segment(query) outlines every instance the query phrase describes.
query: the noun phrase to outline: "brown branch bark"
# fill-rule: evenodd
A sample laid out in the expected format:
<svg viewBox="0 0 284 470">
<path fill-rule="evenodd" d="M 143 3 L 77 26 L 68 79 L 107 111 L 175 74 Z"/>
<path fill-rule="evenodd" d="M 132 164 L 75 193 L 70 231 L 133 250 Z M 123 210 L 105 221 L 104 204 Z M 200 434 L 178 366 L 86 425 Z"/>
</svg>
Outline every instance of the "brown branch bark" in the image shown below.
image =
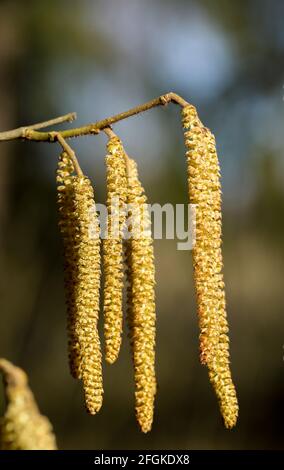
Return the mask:
<svg viewBox="0 0 284 470">
<path fill-rule="evenodd" d="M 67 130 L 55 132 L 56 131 L 48 132 L 40 132 L 37 130 L 51 124 L 54 120 L 21 128 L 6 132 L 0 133 L 0 141 L 12 140 L 21 138 L 27 140 L 41 142 L 53 142 L 57 140 L 59 134 L 63 139 L 67 139 L 90 134 L 97 134 L 106 127 L 108 127 L 117 122 L 159 106 L 164 106 L 171 102 L 183 107 L 189 104 L 188 102 L 178 95 L 172 92 L 160 96 L 150 101 L 124 112 L 84 126 Z M 58 119 L 63 119 L 64 117 L 57 118 L 57 123 L 62 121 L 58 121 Z M 70 116 L 74 116 L 74 114 L 64 116 Z"/>
<path fill-rule="evenodd" d="M 17 139 L 21 138 L 26 139 L 26 133 L 30 130 L 35 130 L 44 128 L 58 124 L 66 122 L 72 122 L 77 118 L 76 113 L 69 113 L 67 114 L 50 120 L 35 124 L 27 126 L 20 127 L 9 131 L 1 132 L 0 135 L 0 141 L 5 141 Z"/>
</svg>

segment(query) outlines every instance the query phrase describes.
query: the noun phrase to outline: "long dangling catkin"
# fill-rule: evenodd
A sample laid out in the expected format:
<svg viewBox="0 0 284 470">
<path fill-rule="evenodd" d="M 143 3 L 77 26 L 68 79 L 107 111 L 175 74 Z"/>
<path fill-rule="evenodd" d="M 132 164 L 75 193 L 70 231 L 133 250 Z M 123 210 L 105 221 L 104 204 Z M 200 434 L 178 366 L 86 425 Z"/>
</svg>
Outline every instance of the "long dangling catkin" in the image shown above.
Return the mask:
<svg viewBox="0 0 284 470">
<path fill-rule="evenodd" d="M 81 378 L 81 356 L 78 338 L 75 331 L 75 327 L 77 315 L 76 294 L 76 288 L 78 276 L 78 255 L 76 217 L 74 203 L 74 176 L 72 176 L 74 169 L 73 165 L 67 154 L 64 151 L 60 156 L 58 164 L 57 175 L 58 194 L 59 226 L 63 240 L 64 252 L 65 290 L 66 294 L 67 312 L 68 345 L 69 355 L 69 363 L 71 375 L 75 378 Z"/>
<path fill-rule="evenodd" d="M 151 236 L 150 219 L 146 206 L 147 200 L 138 177 L 137 165 L 135 161 L 126 156 L 127 162 L 128 186 L 128 227 L 131 233 L 126 243 L 126 259 L 128 283 L 127 296 L 127 318 L 133 358 L 135 386 L 135 401 L 136 417 L 142 431 L 146 433 L 151 430 L 153 419 L 156 388 L 155 363 L 155 333 L 156 323 L 155 300 L 155 269 L 154 262 L 153 241 Z"/>
<path fill-rule="evenodd" d="M 113 363 L 117 359 L 121 345 L 122 325 L 123 320 L 122 309 L 123 275 L 123 244 L 122 240 L 125 223 L 125 209 L 127 190 L 126 170 L 123 147 L 119 138 L 115 136 L 109 139 L 107 146 L 108 155 L 106 157 L 107 183 L 107 207 L 108 211 L 107 232 L 107 236 L 104 241 L 103 245 L 104 277 L 105 275 L 104 294 L 104 329 L 106 362 Z"/>
<path fill-rule="evenodd" d="M 57 449 L 55 436 L 53 432 L 52 427 L 47 417 L 41 415 L 34 398 L 33 394 L 28 385 L 27 376 L 23 370 L 15 366 L 5 359 L 0 359 L 0 368 L 4 377 L 4 383 L 7 405 L 4 416 L 0 418 L 0 450 L 55 450 Z"/>
<path fill-rule="evenodd" d="M 200 356 L 202 364 L 206 364 L 209 370 L 209 376 L 214 388 L 220 404 L 220 408 L 226 428 L 231 428 L 236 424 L 238 413 L 238 404 L 235 388 L 231 377 L 229 355 L 229 344 L 224 285 L 222 269 L 223 265 L 221 247 L 222 240 L 221 211 L 221 195 L 220 172 L 216 148 L 215 139 L 209 129 L 205 128 L 199 119 L 195 108 L 191 105 L 184 107 L 182 115 L 185 132 L 185 140 L 188 171 L 189 195 L 190 203 L 196 205 L 196 241 L 193 252 L 194 277 L 197 297 L 200 331 Z"/>
<path fill-rule="evenodd" d="M 67 155 L 63 153 L 60 158 L 57 177 L 58 185 L 58 199 L 60 219 L 60 227 L 64 243 L 66 291 L 69 318 L 68 323 L 70 360 L 71 370 L 74 376 L 82 379 L 84 390 L 87 411 L 91 414 L 95 414 L 101 408 L 103 395 L 101 353 L 100 342 L 97 328 L 99 309 L 100 269 L 100 248 L 99 227 L 94 199 L 94 193 L 90 180 L 85 176 L 71 176 L 71 166 Z"/>
</svg>

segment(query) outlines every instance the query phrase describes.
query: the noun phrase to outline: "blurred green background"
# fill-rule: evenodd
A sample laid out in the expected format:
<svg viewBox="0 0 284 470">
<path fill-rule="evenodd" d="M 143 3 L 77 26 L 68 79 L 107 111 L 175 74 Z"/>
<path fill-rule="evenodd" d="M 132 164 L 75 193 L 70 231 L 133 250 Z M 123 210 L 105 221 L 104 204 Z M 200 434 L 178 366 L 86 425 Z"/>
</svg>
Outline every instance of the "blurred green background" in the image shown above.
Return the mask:
<svg viewBox="0 0 284 470">
<path fill-rule="evenodd" d="M 55 171 L 59 149 L 57 145 L 16 142 L 0 143 L 0 303 L 0 354 L 26 370 L 41 410 L 52 420 L 60 449 L 184 449 L 238 449 L 283 448 L 284 242 L 284 191 L 283 186 L 284 112 L 284 2 L 280 0 L 161 0 L 33 1 L 1 0 L 0 5 L 0 129 L 5 130 L 43 120 L 72 111 L 78 111 L 78 125 L 109 116 L 169 91 L 175 91 L 197 106 L 202 120 L 216 135 L 223 178 L 224 244 L 225 275 L 231 336 L 232 369 L 239 396 L 240 414 L 237 428 L 232 431 L 223 430 L 216 401 L 204 368 L 198 361 L 198 329 L 191 268 L 191 252 L 177 251 L 175 241 L 156 241 L 157 293 L 157 372 L 159 385 L 153 431 L 147 435 L 141 434 L 135 423 L 131 361 L 126 337 L 119 361 L 114 366 L 104 366 L 105 394 L 103 410 L 95 417 L 88 416 L 83 407 L 81 386 L 69 376 L 67 360 L 61 243 L 57 226 Z M 187 202 L 186 174 L 183 139 L 178 108 L 172 105 L 120 123 L 114 127 L 124 141 L 129 154 L 136 157 L 150 202 Z M 101 135 L 72 141 L 84 170 L 94 181 L 97 203 L 105 200 L 104 158 L 106 138 Z"/>
</svg>

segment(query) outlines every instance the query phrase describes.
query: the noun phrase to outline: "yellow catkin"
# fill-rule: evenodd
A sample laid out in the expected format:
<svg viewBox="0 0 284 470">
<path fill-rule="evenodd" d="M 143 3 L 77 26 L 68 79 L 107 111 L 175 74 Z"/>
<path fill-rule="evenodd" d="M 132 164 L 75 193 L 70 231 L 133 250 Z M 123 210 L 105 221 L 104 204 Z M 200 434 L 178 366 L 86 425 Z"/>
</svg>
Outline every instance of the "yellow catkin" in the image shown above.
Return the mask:
<svg viewBox="0 0 284 470">
<path fill-rule="evenodd" d="M 145 207 L 147 200 L 138 177 L 137 165 L 134 160 L 127 158 L 128 187 L 128 227 L 130 231 L 130 236 L 126 243 L 126 259 L 128 283 L 127 294 L 127 317 L 133 358 L 135 386 L 135 401 L 136 417 L 142 431 L 146 433 L 151 430 L 153 419 L 156 388 L 155 363 L 155 339 L 156 323 L 155 300 L 155 272 L 153 246 L 151 234 L 149 213 Z M 144 229 L 144 233 L 139 232 Z"/>
<path fill-rule="evenodd" d="M 231 377 L 229 355 L 229 343 L 224 284 L 222 269 L 223 267 L 221 247 L 222 239 L 220 170 L 216 149 L 215 139 L 210 130 L 203 126 L 194 107 L 190 105 L 184 108 L 182 115 L 185 132 L 185 143 L 187 150 L 188 179 L 190 204 L 196 204 L 196 241 L 193 252 L 194 277 L 197 297 L 200 331 L 200 361 L 208 367 L 210 380 L 214 388 L 219 401 L 224 423 L 227 428 L 231 428 L 236 424 L 238 413 L 238 405 L 235 388 Z"/>
<path fill-rule="evenodd" d="M 65 287 L 67 308 L 67 315 L 68 344 L 70 372 L 74 378 L 81 378 L 81 357 L 78 338 L 75 332 L 75 327 L 77 315 L 76 294 L 76 290 L 78 275 L 78 251 L 76 221 L 76 216 L 74 200 L 74 178 L 72 174 L 74 170 L 73 164 L 67 154 L 64 151 L 60 156 L 57 173 L 59 222 L 59 227 L 63 238 L 64 252 Z"/>
<path fill-rule="evenodd" d="M 107 205 L 108 213 L 107 230 L 108 232 L 103 244 L 103 249 L 104 275 L 105 279 L 104 290 L 104 329 L 106 362 L 113 363 L 117 359 L 121 345 L 122 325 L 123 320 L 122 309 L 123 275 L 123 244 L 122 240 L 125 223 L 125 209 L 127 190 L 126 168 L 125 164 L 123 147 L 119 138 L 115 136 L 109 139 L 107 146 L 108 155 L 106 157 L 107 181 Z"/>
<path fill-rule="evenodd" d="M 98 412 L 102 404 L 103 395 L 101 351 L 97 325 L 99 312 L 100 268 L 100 248 L 99 227 L 94 198 L 94 193 L 90 180 L 85 176 L 72 176 L 68 173 L 69 165 L 68 157 L 64 153 L 60 159 L 57 178 L 58 184 L 58 197 L 60 220 L 60 228 L 63 236 L 65 261 L 66 281 L 66 290 L 68 310 L 69 349 L 71 360 L 71 369 L 74 375 L 82 379 L 84 390 L 87 411 L 91 414 Z M 67 176 L 62 175 L 62 171 L 67 171 Z"/>
<path fill-rule="evenodd" d="M 55 436 L 48 418 L 40 414 L 40 412 L 34 398 L 33 394 L 28 385 L 27 376 L 23 370 L 15 366 L 5 359 L 0 359 L 0 369 L 3 373 L 5 390 L 7 405 L 4 416 L 0 420 L 0 450 L 55 450 L 57 449 Z"/>
</svg>

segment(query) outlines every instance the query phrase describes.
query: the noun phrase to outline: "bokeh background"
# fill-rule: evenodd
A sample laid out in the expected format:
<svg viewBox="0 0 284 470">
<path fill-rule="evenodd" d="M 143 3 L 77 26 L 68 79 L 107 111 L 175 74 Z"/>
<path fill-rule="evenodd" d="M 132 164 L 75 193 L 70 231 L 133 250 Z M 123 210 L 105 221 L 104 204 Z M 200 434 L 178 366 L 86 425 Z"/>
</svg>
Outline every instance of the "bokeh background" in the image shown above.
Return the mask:
<svg viewBox="0 0 284 470">
<path fill-rule="evenodd" d="M 96 418 L 88 416 L 83 408 L 81 386 L 68 376 L 61 244 L 57 227 L 55 172 L 59 149 L 57 144 L 39 144 L 16 141 L 0 144 L 0 281 L 1 285 L 0 354 L 26 369 L 41 410 L 52 420 L 60 449 L 207 449 L 242 449 L 283 448 L 284 242 L 284 160 L 284 33 L 283 28 L 284 4 L 283 0 L 155 0 L 37 1 L 1 0 L 0 5 L 0 129 L 5 130 L 43 120 L 72 111 L 78 111 L 78 125 L 109 116 L 169 91 L 175 91 L 197 106 L 202 120 L 216 135 L 223 177 L 224 253 L 233 376 L 239 393 L 240 417 L 236 430 L 228 431 L 222 427 L 217 404 L 205 370 L 198 362 L 198 332 L 191 267 L 191 252 L 177 251 L 176 241 L 156 240 L 157 298 L 157 370 L 159 386 L 153 430 L 147 435 L 141 434 L 135 423 L 131 361 L 126 337 L 120 359 L 114 366 L 104 366 L 105 396 L 103 409 Z M 185 159 L 179 109 L 171 105 L 120 123 L 114 127 L 124 140 L 128 153 L 136 157 L 150 202 L 187 202 Z M 100 136 L 77 139 L 73 143 L 83 168 L 95 183 L 97 203 L 105 200 L 104 156 L 106 137 Z M 0 406 L 4 409 L 3 394 L 1 389 Z"/>
</svg>

